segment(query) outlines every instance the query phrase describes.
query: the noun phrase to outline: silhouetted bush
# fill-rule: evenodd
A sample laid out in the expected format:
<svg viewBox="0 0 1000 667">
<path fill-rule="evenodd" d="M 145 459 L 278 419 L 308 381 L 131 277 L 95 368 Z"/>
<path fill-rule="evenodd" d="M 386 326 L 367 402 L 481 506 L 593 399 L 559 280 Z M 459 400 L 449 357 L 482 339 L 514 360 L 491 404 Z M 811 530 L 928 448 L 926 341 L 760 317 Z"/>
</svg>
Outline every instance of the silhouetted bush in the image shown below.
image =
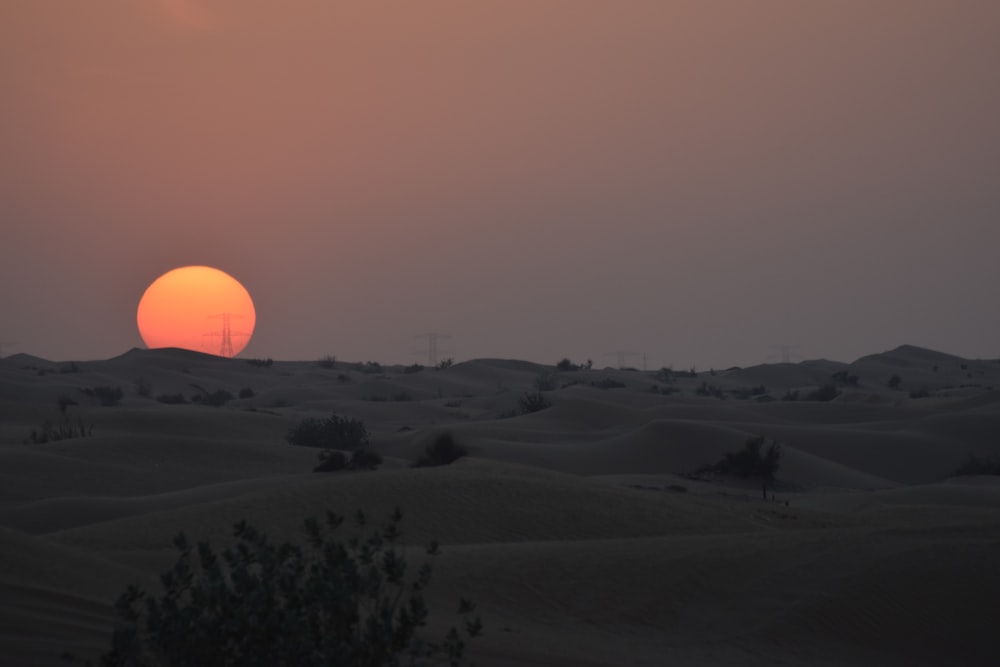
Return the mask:
<svg viewBox="0 0 1000 667">
<path fill-rule="evenodd" d="M 788 390 L 782 397 L 781 401 L 795 401 L 799 400 L 799 390 Z"/>
<path fill-rule="evenodd" d="M 313 472 L 331 472 L 346 469 L 348 460 L 346 455 L 342 452 L 337 450 L 325 450 L 319 453 L 320 463 L 314 467 Z"/>
<path fill-rule="evenodd" d="M 143 378 L 137 378 L 135 381 L 136 391 L 137 395 L 141 397 L 147 398 L 151 396 L 152 388 L 151 384 Z"/>
<path fill-rule="evenodd" d="M 527 392 L 521 395 L 519 402 L 519 407 L 522 414 L 527 414 L 537 412 L 545 409 L 551 406 L 551 402 L 547 400 L 542 392 Z"/>
<path fill-rule="evenodd" d="M 28 437 L 28 442 L 32 444 L 39 444 L 77 438 L 89 437 L 93 435 L 93 425 L 85 425 L 81 416 L 74 422 L 65 413 L 59 421 L 44 420 L 40 428 L 32 430 Z"/>
<path fill-rule="evenodd" d="M 912 399 L 917 399 L 926 398 L 930 396 L 929 390 L 925 386 L 918 389 L 910 392 L 909 397 Z"/>
<path fill-rule="evenodd" d="M 351 376 L 346 374 L 337 374 L 337 380 L 342 384 L 347 384 L 352 382 Z"/>
<path fill-rule="evenodd" d="M 724 399 L 725 397 L 724 393 L 721 388 L 703 381 L 696 389 L 696 395 L 703 396 L 711 396 L 720 399 Z"/>
<path fill-rule="evenodd" d="M 833 373 L 831 377 L 834 383 L 858 387 L 859 381 L 859 376 L 851 374 L 848 371 L 844 370 Z"/>
<path fill-rule="evenodd" d="M 762 435 L 748 440 L 742 450 L 726 453 L 722 460 L 713 465 L 702 467 L 697 473 L 709 472 L 746 477 L 761 477 L 767 480 L 773 480 L 778 469 L 781 456 L 780 445 L 774 440 L 764 450 L 765 439 Z"/>
<path fill-rule="evenodd" d="M 79 404 L 72 397 L 65 395 L 61 395 L 57 397 L 57 406 L 61 415 L 66 415 L 68 406 L 76 406 Z"/>
<path fill-rule="evenodd" d="M 180 393 L 176 393 L 174 394 L 162 394 L 156 397 L 156 401 L 167 404 L 182 404 L 187 403 L 186 397 Z"/>
<path fill-rule="evenodd" d="M 953 473 L 955 476 L 976 475 L 1000 475 L 1000 458 L 996 457 L 989 459 L 981 459 L 970 455 L 968 460 Z"/>
<path fill-rule="evenodd" d="M 534 379 L 534 386 L 537 391 L 541 392 L 554 390 L 557 385 L 557 376 L 553 373 L 547 372 L 543 372 Z"/>
<path fill-rule="evenodd" d="M 348 463 L 348 468 L 359 470 L 365 469 L 370 470 L 374 470 L 383 463 L 383 458 L 380 454 L 369 447 L 355 449 L 352 453 L 352 455 Z"/>
<path fill-rule="evenodd" d="M 457 443 L 449 431 L 441 434 L 430 444 L 425 449 L 425 453 L 414 463 L 413 467 L 426 467 L 448 465 L 461 458 L 468 455 L 468 450 L 463 446 Z"/>
<path fill-rule="evenodd" d="M 230 392 L 224 389 L 220 389 L 210 393 L 206 393 L 201 396 L 201 402 L 205 405 L 213 407 L 219 407 L 224 405 L 234 399 L 234 395 Z"/>
<path fill-rule="evenodd" d="M 273 359 L 269 358 L 263 359 L 259 358 L 255 358 L 246 360 L 248 364 L 258 367 L 269 367 L 273 365 Z"/>
<path fill-rule="evenodd" d="M 839 396 L 839 392 L 834 384 L 826 384 L 813 391 L 806 395 L 805 400 L 810 401 L 830 401 Z"/>
<path fill-rule="evenodd" d="M 894 375 L 888 380 L 887 386 L 892 389 L 899 389 L 901 384 L 901 377 L 898 375 Z"/>
<path fill-rule="evenodd" d="M 99 386 L 82 390 L 86 395 L 96 397 L 102 406 L 109 407 L 118 405 L 124 394 L 122 388 L 117 386 L 113 387 L 109 386 Z"/>
<path fill-rule="evenodd" d="M 235 545 L 218 553 L 205 541 L 193 546 L 182 533 L 173 540 L 179 555 L 172 569 L 160 575 L 162 590 L 154 595 L 130 585 L 115 604 L 118 620 L 109 651 L 101 657 L 104 667 L 128 667 L 162 665 L 238 665 L 242 667 L 301 666 L 385 667 L 406 665 L 463 664 L 464 642 L 481 634 L 482 624 L 469 601 L 459 601 L 460 628 L 452 627 L 441 641 L 432 642 L 420 635 L 430 613 L 422 596 L 431 579 L 431 563 L 425 562 L 418 568 L 409 567 L 400 541 L 402 513 L 397 508 L 383 527 L 370 527 L 364 513 L 358 512 L 355 521 L 357 536 L 340 542 L 332 537 L 344 520 L 329 511 L 322 522 L 312 517 L 304 522 L 305 544 L 272 542 L 266 535 L 242 521 L 234 526 Z M 427 548 L 429 558 L 438 554 L 436 543 Z"/>
<path fill-rule="evenodd" d="M 238 395 L 239 399 L 245 399 L 254 397 L 255 393 L 253 389 L 249 387 L 244 387 L 239 390 Z"/>
<path fill-rule="evenodd" d="M 316 365 L 324 369 L 331 369 L 335 368 L 336 364 L 336 357 L 332 355 L 327 355 L 326 357 L 322 358 L 316 362 Z"/>
<path fill-rule="evenodd" d="M 765 395 L 767 392 L 765 385 L 758 385 L 747 388 L 740 388 L 731 390 L 731 393 L 735 398 L 744 400 Z"/>
<path fill-rule="evenodd" d="M 453 366 L 453 358 L 447 358 L 442 360 L 435 366 L 435 370 L 445 370 Z"/>
<path fill-rule="evenodd" d="M 364 422 L 353 418 L 344 417 L 334 414 L 325 419 L 306 418 L 290 429 L 286 437 L 287 441 L 293 445 L 328 449 L 353 451 L 357 449 L 366 448 L 369 444 L 368 432 Z"/>
<path fill-rule="evenodd" d="M 591 381 L 589 384 L 594 387 L 605 390 L 627 387 L 625 383 L 608 378 L 604 378 L 597 381 Z"/>
<path fill-rule="evenodd" d="M 81 370 L 79 366 L 76 362 L 72 362 L 66 366 L 61 366 L 58 370 L 59 374 L 68 374 L 77 373 Z"/>
</svg>

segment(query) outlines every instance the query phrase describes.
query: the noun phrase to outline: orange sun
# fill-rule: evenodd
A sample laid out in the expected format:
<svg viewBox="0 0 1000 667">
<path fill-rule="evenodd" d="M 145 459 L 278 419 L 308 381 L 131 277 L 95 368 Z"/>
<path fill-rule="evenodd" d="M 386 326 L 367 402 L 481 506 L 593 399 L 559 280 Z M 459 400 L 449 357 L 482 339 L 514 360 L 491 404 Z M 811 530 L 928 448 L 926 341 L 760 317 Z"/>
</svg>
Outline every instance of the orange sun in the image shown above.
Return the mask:
<svg viewBox="0 0 1000 667">
<path fill-rule="evenodd" d="M 231 357 L 242 351 L 247 345 L 254 330 L 256 318 L 254 306 L 247 290 L 235 279 L 223 271 L 205 266 L 188 266 L 172 270 L 159 277 L 147 288 L 140 301 L 137 311 L 137 324 L 142 339 L 149 348 L 175 347 Z"/>
</svg>

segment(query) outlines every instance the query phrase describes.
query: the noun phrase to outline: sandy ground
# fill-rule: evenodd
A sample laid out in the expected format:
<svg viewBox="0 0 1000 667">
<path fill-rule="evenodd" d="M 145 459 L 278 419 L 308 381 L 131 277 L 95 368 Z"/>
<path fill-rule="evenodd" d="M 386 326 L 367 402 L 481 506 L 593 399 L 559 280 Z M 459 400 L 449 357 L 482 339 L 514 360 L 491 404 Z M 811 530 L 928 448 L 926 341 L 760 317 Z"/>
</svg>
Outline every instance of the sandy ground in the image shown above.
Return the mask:
<svg viewBox="0 0 1000 667">
<path fill-rule="evenodd" d="M 114 600 L 130 582 L 155 590 L 158 573 L 173 563 L 172 537 L 178 532 L 224 545 L 236 520 L 246 519 L 277 538 L 300 539 L 301 519 L 330 509 L 347 514 L 361 508 L 378 517 L 401 505 L 408 543 L 442 542 L 429 601 L 433 610 L 451 610 L 460 595 L 478 602 L 487 633 L 473 643 L 470 657 L 481 666 L 762 665 L 995 665 L 995 624 L 1000 615 L 1000 477 L 951 476 L 970 457 L 1000 456 L 1000 365 L 905 346 L 846 364 L 818 361 L 703 372 L 689 378 L 618 369 L 555 371 L 554 367 L 507 360 L 473 360 L 442 370 L 387 367 L 372 373 L 348 363 L 278 362 L 266 367 L 176 350 L 133 351 L 106 361 L 54 362 L 17 354 L 0 362 L 0 665 L 58 665 L 64 653 L 90 659 L 108 646 Z M 376 472 L 311 473 L 318 450 L 288 445 L 284 435 L 298 420 L 336 413 L 365 420 L 385 464 Z M 784 452 L 777 480 L 764 501 L 759 481 L 689 475 L 759 434 L 780 441 Z M 472 455 L 446 467 L 410 469 L 429 441 L 448 430 Z M 28 439 L 47 420 L 60 421 L 59 398 L 92 435 L 37 444 Z M 254 394 L 219 407 L 158 402 L 156 396 L 247 389 Z M 519 416 L 518 400 L 543 375 L 554 373 L 550 409 Z M 830 402 L 781 400 L 797 391 L 802 398 L 840 373 L 840 395 Z M 102 385 L 123 388 L 121 404 L 107 408 L 85 390 Z"/>
</svg>

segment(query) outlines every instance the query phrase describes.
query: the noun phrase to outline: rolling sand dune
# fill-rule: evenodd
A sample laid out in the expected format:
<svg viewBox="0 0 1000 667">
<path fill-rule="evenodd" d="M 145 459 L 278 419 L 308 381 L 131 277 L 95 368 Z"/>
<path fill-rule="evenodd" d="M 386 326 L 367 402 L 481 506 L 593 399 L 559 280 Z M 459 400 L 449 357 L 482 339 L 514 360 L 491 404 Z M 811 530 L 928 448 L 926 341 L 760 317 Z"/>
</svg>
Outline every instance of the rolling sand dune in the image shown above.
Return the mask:
<svg viewBox="0 0 1000 667">
<path fill-rule="evenodd" d="M 1000 484 L 994 476 L 951 476 L 970 457 L 1000 456 L 1000 365 L 905 346 L 847 364 L 822 360 L 705 372 L 692 377 L 612 369 L 566 371 L 526 362 L 480 358 L 440 370 L 343 363 L 281 362 L 254 364 L 178 350 L 132 351 L 108 361 L 52 362 L 19 354 L 0 363 L 0 664 L 57 665 L 63 652 L 90 659 L 108 645 L 115 599 L 131 581 L 155 590 L 157 573 L 171 565 L 176 532 L 225 545 L 233 523 L 245 518 L 275 538 L 299 540 L 302 519 L 330 510 L 350 514 L 361 507 L 375 519 L 400 506 L 409 557 L 420 561 L 420 545 L 436 539 L 444 545 L 428 597 L 439 629 L 460 596 L 478 601 L 487 634 L 470 645 L 474 661 L 485 666 L 752 665 L 994 665 L 995 590 L 1000 590 Z M 373 448 L 387 458 L 377 472 L 312 473 L 319 450 L 288 445 L 284 436 L 299 420 L 334 412 L 366 421 Z M 760 434 L 783 447 L 778 474 L 763 501 L 760 479 L 695 473 Z M 409 464 L 446 431 L 472 454 L 448 466 L 412 469 Z M 71 423 L 84 423 L 93 435 L 30 444 L 30 433 L 62 421 L 61 396 Z M 552 407 L 519 415 L 519 400 L 543 376 L 557 388 L 544 392 Z M 119 405 L 103 407 L 92 390 L 102 386 L 123 388 Z M 802 400 L 812 389 L 834 383 L 840 394 L 829 402 Z M 211 408 L 204 397 L 220 389 L 242 397 Z M 163 394 L 181 394 L 184 404 L 160 403 Z"/>
</svg>

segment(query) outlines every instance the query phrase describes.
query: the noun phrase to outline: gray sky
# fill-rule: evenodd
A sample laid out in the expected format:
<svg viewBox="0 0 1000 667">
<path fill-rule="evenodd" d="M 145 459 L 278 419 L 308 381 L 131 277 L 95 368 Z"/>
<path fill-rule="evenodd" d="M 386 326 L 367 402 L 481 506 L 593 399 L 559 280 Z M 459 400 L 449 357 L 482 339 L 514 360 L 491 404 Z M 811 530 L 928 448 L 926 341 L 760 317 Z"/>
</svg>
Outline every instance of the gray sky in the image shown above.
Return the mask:
<svg viewBox="0 0 1000 667">
<path fill-rule="evenodd" d="M 555 0 L 352 2 L 6 0 L 0 7 L 0 336 L 5 353 L 26 352 L 57 359 L 108 358 L 140 344 L 134 312 L 146 285 L 172 267 L 203 263 L 229 272 L 247 287 L 257 306 L 257 333 L 242 356 L 308 359 L 333 354 L 344 360 L 421 361 L 419 332 L 449 332 L 440 348 L 460 359 L 489 356 L 554 362 L 564 356 L 614 364 L 613 350 L 645 351 L 650 367 L 746 365 L 766 361 L 773 345 L 794 343 L 800 356 L 848 360 L 908 342 L 971 357 L 1000 357 L 1000 219 L 1000 5 L 991 1 L 748 2 Z"/>
</svg>

